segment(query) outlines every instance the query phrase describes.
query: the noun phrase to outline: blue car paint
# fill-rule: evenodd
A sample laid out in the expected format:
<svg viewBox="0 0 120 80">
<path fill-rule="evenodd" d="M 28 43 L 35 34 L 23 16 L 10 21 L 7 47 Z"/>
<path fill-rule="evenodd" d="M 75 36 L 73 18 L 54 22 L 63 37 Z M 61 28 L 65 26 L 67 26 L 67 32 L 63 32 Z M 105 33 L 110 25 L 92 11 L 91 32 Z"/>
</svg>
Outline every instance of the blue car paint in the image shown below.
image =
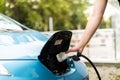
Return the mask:
<svg viewBox="0 0 120 80">
<path fill-rule="evenodd" d="M 8 64 L 3 64 L 3 65 L 11 74 L 12 75 L 7 77 L 9 78 L 18 79 L 19 80 L 19 78 L 22 80 L 39 80 L 37 79 L 46 80 L 50 80 L 55 79 L 56 80 L 56 77 L 46 68 L 37 60 L 10 60 L 6 63 Z"/>
<path fill-rule="evenodd" d="M 24 80 L 81 80 L 88 75 L 86 75 L 87 73 L 88 72 L 84 69 L 86 69 L 85 65 L 84 67 L 82 62 L 72 62 L 74 63 L 74 67 L 71 68 L 71 71 L 65 74 L 60 76 L 56 75 L 51 72 L 42 64 L 41 63 L 41 62 L 36 59 L 30 59 L 32 60 L 28 59 L 30 60 L 17 60 L 1 61 L 3 66 L 11 73 L 11 76 L 0 76 L 0 80 L 21 80 L 19 79 Z M 76 67 L 79 66 L 79 68 Z"/>
<path fill-rule="evenodd" d="M 3 33 L 0 33 L 0 36 L 5 36 L 5 37 L 9 36 L 10 37 L 14 40 L 14 44 L 18 44 L 24 42 L 25 43 L 33 41 L 38 41 L 36 40 L 44 41 L 45 42 L 48 38 L 43 35 L 42 34 L 35 31 L 31 32 L 29 31 L 25 31 L 23 32 L 9 32 L 5 33 L 7 32 Z"/>
</svg>

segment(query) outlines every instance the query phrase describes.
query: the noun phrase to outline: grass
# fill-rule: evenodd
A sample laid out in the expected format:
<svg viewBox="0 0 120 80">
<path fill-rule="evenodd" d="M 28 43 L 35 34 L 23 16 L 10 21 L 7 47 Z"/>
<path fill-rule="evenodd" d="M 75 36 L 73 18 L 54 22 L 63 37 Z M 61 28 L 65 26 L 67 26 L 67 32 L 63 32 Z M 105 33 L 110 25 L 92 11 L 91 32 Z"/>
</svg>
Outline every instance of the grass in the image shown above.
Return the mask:
<svg viewBox="0 0 120 80">
<path fill-rule="evenodd" d="M 115 76 L 115 80 L 120 80 L 120 74 L 116 75 Z"/>
</svg>

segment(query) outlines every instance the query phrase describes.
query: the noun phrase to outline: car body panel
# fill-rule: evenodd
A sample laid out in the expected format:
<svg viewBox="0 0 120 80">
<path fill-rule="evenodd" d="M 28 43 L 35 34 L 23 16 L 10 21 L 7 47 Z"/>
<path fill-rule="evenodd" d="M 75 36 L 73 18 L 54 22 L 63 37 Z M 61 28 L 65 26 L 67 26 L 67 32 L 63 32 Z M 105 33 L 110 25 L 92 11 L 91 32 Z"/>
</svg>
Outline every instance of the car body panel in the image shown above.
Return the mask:
<svg viewBox="0 0 120 80">
<path fill-rule="evenodd" d="M 52 79 L 50 80 L 55 79 L 57 78 L 49 71 L 48 70 L 48 69 L 43 66 L 38 60 L 10 60 L 5 62 L 2 64 L 8 71 L 9 71 L 11 75 L 6 77 L 9 78 L 16 79 L 20 80 L 18 79 L 25 80 L 35 80 L 42 79 L 46 80 L 50 79 L 48 80 Z M 47 78 L 46 76 L 47 74 Z"/>
<path fill-rule="evenodd" d="M 0 79 L 3 80 L 21 80 L 19 79 L 24 80 L 75 80 L 73 79 L 77 80 L 81 80 L 88 75 L 85 74 L 87 74 L 87 70 L 84 69 L 86 68 L 85 65 L 84 66 L 82 62 L 73 62 L 76 64 L 74 64 L 76 67 L 71 68 L 71 71 L 66 73 L 66 74 L 59 76 L 54 74 L 45 67 L 39 60 L 35 59 L 30 59 L 32 60 L 12 60 L 0 61 L 1 65 L 3 65 L 7 70 L 10 74 L 9 76 L 1 75 L 0 74 Z M 75 68 L 78 66 L 79 66 L 79 68 Z"/>
</svg>

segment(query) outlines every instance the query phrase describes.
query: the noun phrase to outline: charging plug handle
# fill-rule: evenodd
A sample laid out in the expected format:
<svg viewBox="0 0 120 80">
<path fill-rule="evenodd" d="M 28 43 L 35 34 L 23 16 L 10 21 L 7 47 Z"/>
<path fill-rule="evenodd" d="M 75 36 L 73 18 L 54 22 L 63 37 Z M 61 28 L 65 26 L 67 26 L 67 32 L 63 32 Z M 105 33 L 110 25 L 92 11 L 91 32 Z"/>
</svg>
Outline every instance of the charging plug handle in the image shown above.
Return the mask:
<svg viewBox="0 0 120 80">
<path fill-rule="evenodd" d="M 77 55 L 72 56 L 72 59 L 75 61 L 79 61 L 81 59 L 79 58 L 81 55 L 82 54 L 78 52 Z"/>
<path fill-rule="evenodd" d="M 73 58 L 72 59 L 75 61 L 79 61 L 81 59 L 77 56 L 75 55 L 71 57 Z"/>
</svg>

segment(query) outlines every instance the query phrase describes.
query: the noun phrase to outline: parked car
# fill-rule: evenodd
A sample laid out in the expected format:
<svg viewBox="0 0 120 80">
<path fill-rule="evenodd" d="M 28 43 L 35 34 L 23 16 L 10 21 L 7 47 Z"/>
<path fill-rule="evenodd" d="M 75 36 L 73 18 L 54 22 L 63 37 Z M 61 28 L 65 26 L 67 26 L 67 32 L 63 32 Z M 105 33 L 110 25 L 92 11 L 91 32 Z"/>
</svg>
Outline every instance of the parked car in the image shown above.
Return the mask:
<svg viewBox="0 0 120 80">
<path fill-rule="evenodd" d="M 35 30 L 29 28 L 23 25 L 11 18 L 2 14 L 0 14 L 0 80 L 75 80 L 88 80 L 88 74 L 85 66 L 83 62 L 79 61 L 80 62 L 74 62 L 70 64 L 73 64 L 71 68 L 70 66 L 70 71 L 69 71 L 62 75 L 57 75 L 51 72 L 38 58 L 38 56 L 40 56 L 41 51 L 45 43 L 49 40 L 47 36 Z M 53 66 L 52 64 L 51 67 Z"/>
</svg>

